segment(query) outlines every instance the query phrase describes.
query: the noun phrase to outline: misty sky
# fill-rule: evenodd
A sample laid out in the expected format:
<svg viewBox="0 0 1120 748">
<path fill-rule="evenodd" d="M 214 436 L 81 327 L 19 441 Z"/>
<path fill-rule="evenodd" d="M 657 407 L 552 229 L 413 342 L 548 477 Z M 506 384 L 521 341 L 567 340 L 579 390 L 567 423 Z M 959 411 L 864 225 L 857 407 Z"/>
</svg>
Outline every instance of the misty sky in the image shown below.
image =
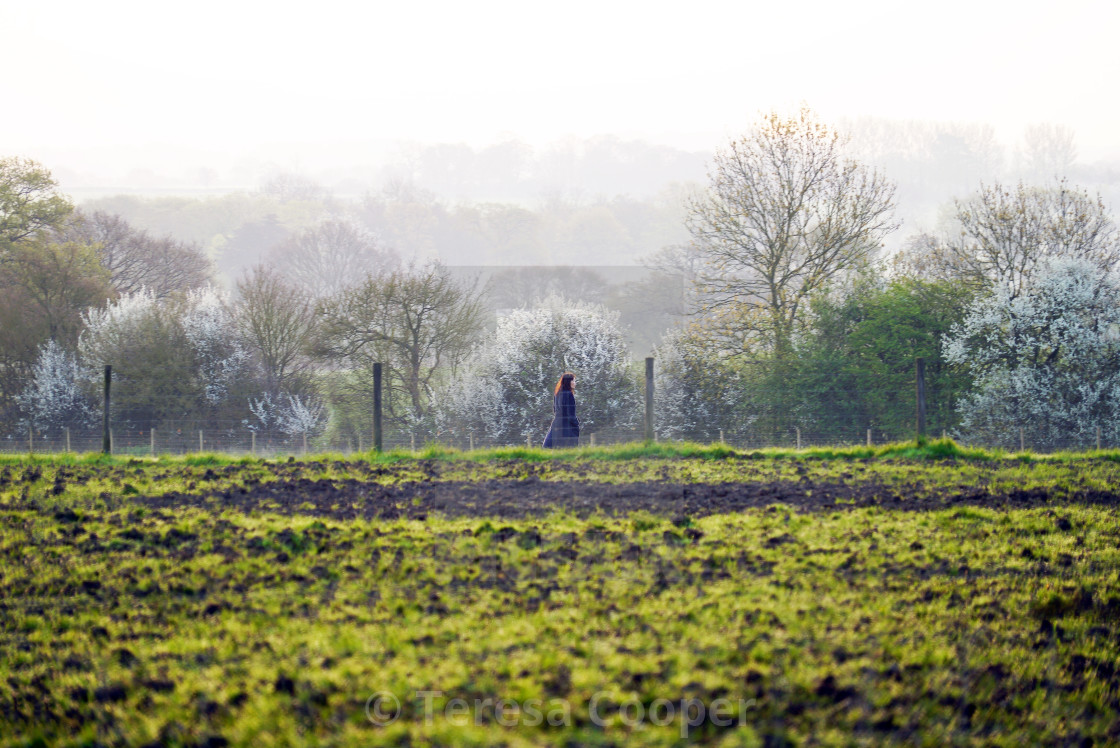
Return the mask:
<svg viewBox="0 0 1120 748">
<path fill-rule="evenodd" d="M 1003 2 L 952 0 L 917 5 L 893 0 L 777 2 L 569 2 L 565 3 L 412 1 L 210 2 L 0 0 L 5 75 L 1 83 L 0 155 L 29 155 L 51 167 L 98 171 L 224 163 L 237 158 L 271 158 L 292 169 L 317 159 L 372 158 L 398 140 L 486 143 L 511 135 L 535 144 L 570 135 L 616 134 L 696 150 L 709 150 L 748 127 L 762 108 L 789 109 L 804 101 L 827 120 L 860 115 L 991 122 L 1002 140 L 1013 144 L 1029 122 L 1053 122 L 1074 128 L 1082 160 L 1120 157 L 1120 96 L 1116 95 L 1120 2 L 1093 0 Z"/>
</svg>

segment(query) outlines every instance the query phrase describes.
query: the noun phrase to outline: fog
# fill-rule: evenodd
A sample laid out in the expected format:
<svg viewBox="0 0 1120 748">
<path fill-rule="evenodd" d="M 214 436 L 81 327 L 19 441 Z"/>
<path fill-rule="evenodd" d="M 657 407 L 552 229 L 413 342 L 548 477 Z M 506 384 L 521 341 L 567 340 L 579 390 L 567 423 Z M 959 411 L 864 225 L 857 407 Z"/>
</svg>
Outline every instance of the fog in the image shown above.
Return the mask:
<svg viewBox="0 0 1120 748">
<path fill-rule="evenodd" d="M 4 118 L 0 118 L 0 155 L 26 156 L 45 164 L 75 202 L 118 213 L 138 227 L 200 244 L 224 272 L 234 272 L 267 251 L 267 244 L 340 212 L 365 225 L 406 257 L 435 257 L 459 265 L 636 264 L 665 246 L 687 241 L 680 208 L 685 195 L 705 185 L 706 166 L 716 148 L 748 129 L 761 112 L 810 105 L 822 120 L 851 134 L 851 152 L 897 181 L 900 228 L 887 242 L 890 250 L 917 232 L 936 230 L 950 202 L 993 180 L 1045 181 L 1059 175 L 1102 195 L 1116 209 L 1120 192 L 1120 108 L 1108 89 L 1120 68 L 1111 44 L 1120 9 L 1099 2 L 984 4 L 957 1 L 906 8 L 883 1 L 732 7 L 715 1 L 690 4 L 687 12 L 655 13 L 647 4 L 574 2 L 556 9 L 511 2 L 378 4 L 322 3 L 296 11 L 259 3 L 196 3 L 186 6 L 111 0 L 105 3 L 49 2 L 5 6 L 0 15 L 5 34 Z"/>
</svg>

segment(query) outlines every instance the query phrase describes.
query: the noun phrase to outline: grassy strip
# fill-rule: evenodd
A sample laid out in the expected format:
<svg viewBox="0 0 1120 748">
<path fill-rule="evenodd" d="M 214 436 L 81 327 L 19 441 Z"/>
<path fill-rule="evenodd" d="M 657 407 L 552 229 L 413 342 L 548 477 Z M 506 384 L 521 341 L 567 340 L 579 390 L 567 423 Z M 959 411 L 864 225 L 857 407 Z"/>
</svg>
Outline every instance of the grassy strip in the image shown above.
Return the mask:
<svg viewBox="0 0 1120 748">
<path fill-rule="evenodd" d="M 871 446 L 789 448 L 737 449 L 724 444 L 702 444 L 691 442 L 641 442 L 561 450 L 521 447 L 499 447 L 466 451 L 440 445 L 430 445 L 419 451 L 396 449 L 381 453 L 371 452 L 345 454 L 328 452 L 297 457 L 264 458 L 207 453 L 178 456 L 169 455 L 147 456 L 105 455 L 100 453 L 12 454 L 0 455 L 0 465 L 85 466 L 154 465 L 220 466 L 284 462 L 340 462 L 359 460 L 377 464 L 393 464 L 417 460 L 470 461 L 516 460 L 530 463 L 592 461 L 626 461 L 640 459 L 683 459 L 722 460 L 735 459 L 844 461 L 892 459 L 917 460 L 962 460 L 980 462 L 1014 460 L 1024 463 L 1066 463 L 1093 460 L 1120 462 L 1120 449 L 1035 453 L 1030 451 L 1014 452 L 963 446 L 948 438 L 917 442 L 900 442 Z"/>
<path fill-rule="evenodd" d="M 141 459 L 95 455 L 12 459 L 0 463 L 0 507 L 34 506 L 43 509 L 113 508 L 133 495 L 153 496 L 174 493 L 208 497 L 215 503 L 254 491 L 264 483 L 306 481 L 342 486 L 361 484 L 399 485 L 439 481 L 535 481 L 595 483 L 722 484 L 779 485 L 796 490 L 846 486 L 889 503 L 900 496 L 937 504 L 950 497 L 966 497 L 972 502 L 1037 492 L 1056 502 L 1085 499 L 1095 501 L 1120 492 L 1120 462 L 1107 453 L 1070 454 L 1031 459 L 985 455 L 985 459 L 966 459 L 952 456 L 971 452 L 947 451 L 937 444 L 916 450 L 912 444 L 846 451 L 827 450 L 734 452 L 720 445 L 689 450 L 689 445 L 655 445 L 658 451 L 637 451 L 638 458 L 624 459 L 619 455 L 632 455 L 642 446 L 624 445 L 593 450 L 566 450 L 561 453 L 515 449 L 459 453 L 442 449 L 413 454 L 404 452 L 359 456 L 325 455 L 299 460 L 231 459 L 216 455 Z"/>
</svg>

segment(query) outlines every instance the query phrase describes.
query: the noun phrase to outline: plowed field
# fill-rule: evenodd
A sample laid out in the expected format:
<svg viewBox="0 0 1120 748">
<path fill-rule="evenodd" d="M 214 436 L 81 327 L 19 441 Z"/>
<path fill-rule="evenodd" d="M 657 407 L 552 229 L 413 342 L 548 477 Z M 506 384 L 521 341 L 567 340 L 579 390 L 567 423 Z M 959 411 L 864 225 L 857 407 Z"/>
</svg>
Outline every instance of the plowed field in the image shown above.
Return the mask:
<svg viewBox="0 0 1120 748">
<path fill-rule="evenodd" d="M 1106 458 L 1047 462 L 772 459 L 737 454 L 721 460 L 483 460 L 319 461 L 195 465 L 173 462 L 0 463 L 0 745 L 596 745 L 1105 744 L 1120 741 L 1120 464 Z"/>
</svg>

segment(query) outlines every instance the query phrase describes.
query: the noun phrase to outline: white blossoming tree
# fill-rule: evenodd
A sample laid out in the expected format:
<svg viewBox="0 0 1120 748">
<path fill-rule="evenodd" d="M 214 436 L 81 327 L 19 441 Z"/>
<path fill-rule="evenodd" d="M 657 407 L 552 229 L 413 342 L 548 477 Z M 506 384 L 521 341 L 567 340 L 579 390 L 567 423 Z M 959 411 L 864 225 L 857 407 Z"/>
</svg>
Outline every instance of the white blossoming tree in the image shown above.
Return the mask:
<svg viewBox="0 0 1120 748">
<path fill-rule="evenodd" d="M 678 328 L 668 331 L 654 351 L 655 364 L 654 425 L 657 436 L 663 439 L 687 439 L 708 442 L 718 439 L 721 431 L 725 431 L 725 437 L 735 435 L 753 423 L 754 419 L 739 412 L 743 397 L 743 383 L 741 375 L 727 360 L 721 359 L 700 339 L 687 328 Z"/>
<path fill-rule="evenodd" d="M 85 428 L 94 425 L 98 416 L 90 395 L 91 373 L 82 367 L 75 353 L 66 350 L 54 340 L 48 340 L 40 349 L 38 358 L 32 370 L 32 377 L 22 392 L 16 399 L 23 415 L 23 424 L 44 433 L 56 433 L 67 427 Z"/>
<path fill-rule="evenodd" d="M 241 343 L 237 324 L 224 297 L 211 287 L 189 291 L 186 295 L 179 318 L 179 323 L 192 350 L 204 398 L 209 405 L 217 405 L 226 400 L 240 378 L 249 371 L 251 357 L 248 351 Z"/>
<path fill-rule="evenodd" d="M 90 309 L 84 316 L 85 328 L 79 340 L 79 355 L 84 366 L 98 371 L 105 364 L 114 366 L 114 410 L 123 422 L 149 425 L 167 419 L 236 418 L 246 410 L 248 396 L 257 392 L 251 357 L 239 341 L 237 326 L 221 293 L 206 287 L 177 297 L 159 299 L 146 290 L 124 295 L 102 308 Z"/>
<path fill-rule="evenodd" d="M 321 400 L 313 396 L 288 395 L 275 398 L 267 391 L 263 397 L 250 399 L 249 408 L 256 421 L 245 420 L 245 424 L 249 430 L 267 433 L 271 431 L 278 431 L 290 437 L 305 435 L 317 435 L 325 424 L 326 409 Z"/>
<path fill-rule="evenodd" d="M 963 324 L 954 329 L 946 348 L 947 361 L 965 367 L 974 378 L 975 391 L 958 405 L 962 437 L 993 444 L 1017 445 L 1020 427 L 1033 447 L 1085 446 L 1094 443 L 1097 427 L 1113 444 L 1120 436 L 1120 284 L 1091 260 L 1065 257 L 1048 260 L 1031 283 L 1021 290 L 998 286 L 993 294 L 975 303 Z"/>
<path fill-rule="evenodd" d="M 540 444 L 552 418 L 553 389 L 562 372 L 570 370 L 575 373 L 577 409 L 582 435 L 613 425 L 628 425 L 637 411 L 638 386 L 633 379 L 629 352 L 616 313 L 596 304 L 575 303 L 553 296 L 537 308 L 515 310 L 499 320 L 496 331 L 469 357 L 465 375 L 447 388 L 438 419 L 444 432 L 471 431 L 498 444 L 521 444 L 529 437 Z"/>
</svg>

